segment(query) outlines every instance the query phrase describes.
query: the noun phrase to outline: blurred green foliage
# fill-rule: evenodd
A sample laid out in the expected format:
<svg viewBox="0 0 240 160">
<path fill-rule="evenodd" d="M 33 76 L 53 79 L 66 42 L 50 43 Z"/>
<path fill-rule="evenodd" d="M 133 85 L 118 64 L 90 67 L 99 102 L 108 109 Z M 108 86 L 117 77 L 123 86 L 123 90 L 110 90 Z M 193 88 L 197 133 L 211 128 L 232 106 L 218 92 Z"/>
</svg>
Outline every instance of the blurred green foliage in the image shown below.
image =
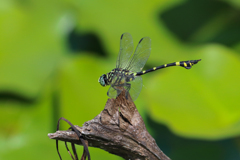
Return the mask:
<svg viewBox="0 0 240 160">
<path fill-rule="evenodd" d="M 240 87 L 239 61 L 240 43 L 240 2 L 233 0 L 193 0 L 169 1 L 165 0 L 145 1 L 123 1 L 47 0 L 1 0 L 0 5 L 0 125 L 0 159 L 58 159 L 54 141 L 48 138 L 47 134 L 56 130 L 57 118 L 64 117 L 79 126 L 86 121 L 95 117 L 103 108 L 108 98 L 106 94 L 108 89 L 100 86 L 97 81 L 100 75 L 108 72 L 114 68 L 118 52 L 121 33 L 128 32 L 132 34 L 135 44 L 144 36 L 149 36 L 152 40 L 152 53 L 146 65 L 146 69 L 155 66 L 180 60 L 203 59 L 189 71 L 179 67 L 169 68 L 149 74 L 143 76 L 144 87 L 135 104 L 138 108 L 146 123 L 147 128 L 155 138 L 160 148 L 170 157 L 177 160 L 197 159 L 226 160 L 240 159 L 240 140 L 240 109 L 239 105 Z M 99 149 L 90 148 L 92 159 L 122 159 Z M 69 158 L 62 142 L 59 149 L 65 159 Z M 61 123 L 62 130 L 70 127 L 65 123 Z"/>
</svg>

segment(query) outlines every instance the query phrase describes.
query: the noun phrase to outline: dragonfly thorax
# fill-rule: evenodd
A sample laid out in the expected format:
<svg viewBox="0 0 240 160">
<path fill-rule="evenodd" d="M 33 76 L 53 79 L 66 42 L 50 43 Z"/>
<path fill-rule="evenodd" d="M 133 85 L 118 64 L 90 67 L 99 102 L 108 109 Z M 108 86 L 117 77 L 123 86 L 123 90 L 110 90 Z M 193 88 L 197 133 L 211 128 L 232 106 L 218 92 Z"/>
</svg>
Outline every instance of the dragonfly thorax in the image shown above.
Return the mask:
<svg viewBox="0 0 240 160">
<path fill-rule="evenodd" d="M 132 73 L 127 70 L 119 68 L 116 68 L 114 69 L 110 72 L 106 74 L 104 74 L 99 78 L 98 82 L 103 86 L 112 85 L 116 86 L 117 85 L 121 85 L 131 81 L 134 80 L 134 75 L 135 77 L 134 73 Z"/>
</svg>

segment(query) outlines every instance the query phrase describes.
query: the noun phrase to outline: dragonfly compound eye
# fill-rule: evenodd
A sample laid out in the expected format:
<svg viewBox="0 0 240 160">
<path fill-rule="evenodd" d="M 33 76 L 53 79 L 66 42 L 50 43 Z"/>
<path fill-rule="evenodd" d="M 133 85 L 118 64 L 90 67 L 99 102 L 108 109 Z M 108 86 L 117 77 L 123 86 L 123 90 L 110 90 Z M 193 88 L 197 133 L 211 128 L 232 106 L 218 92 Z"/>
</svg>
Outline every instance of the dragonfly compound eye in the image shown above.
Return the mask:
<svg viewBox="0 0 240 160">
<path fill-rule="evenodd" d="M 105 77 L 107 76 L 104 74 L 99 78 L 98 82 L 103 86 L 106 86 L 105 78 L 106 79 Z"/>
</svg>

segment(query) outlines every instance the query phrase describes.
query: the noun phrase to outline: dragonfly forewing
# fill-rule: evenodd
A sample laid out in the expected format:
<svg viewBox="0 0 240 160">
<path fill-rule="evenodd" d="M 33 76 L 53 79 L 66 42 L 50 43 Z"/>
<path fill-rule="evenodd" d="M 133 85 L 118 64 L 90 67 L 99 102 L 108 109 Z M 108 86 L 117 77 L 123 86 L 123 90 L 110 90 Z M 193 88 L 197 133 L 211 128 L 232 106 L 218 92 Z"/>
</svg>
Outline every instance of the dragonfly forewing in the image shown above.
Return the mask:
<svg viewBox="0 0 240 160">
<path fill-rule="evenodd" d="M 151 39 L 148 37 L 143 37 L 139 42 L 135 51 L 135 52 L 130 59 L 127 65 L 126 70 L 128 70 L 132 72 L 138 72 L 142 70 L 148 59 L 150 55 L 151 51 Z"/>
<path fill-rule="evenodd" d="M 134 50 L 134 46 L 132 37 L 130 33 L 123 33 L 120 39 L 120 48 L 118 56 L 116 63 L 116 68 L 125 68 L 128 62 L 130 57 L 132 54 Z"/>
</svg>

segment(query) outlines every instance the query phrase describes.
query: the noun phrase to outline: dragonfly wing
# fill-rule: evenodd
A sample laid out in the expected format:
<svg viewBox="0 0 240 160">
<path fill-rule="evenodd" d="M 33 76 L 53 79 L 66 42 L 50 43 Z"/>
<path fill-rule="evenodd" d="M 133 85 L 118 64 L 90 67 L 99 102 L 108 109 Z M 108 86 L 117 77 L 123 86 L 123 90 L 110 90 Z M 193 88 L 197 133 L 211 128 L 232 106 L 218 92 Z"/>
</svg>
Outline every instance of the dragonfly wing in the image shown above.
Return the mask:
<svg viewBox="0 0 240 160">
<path fill-rule="evenodd" d="M 133 52 L 134 48 L 133 41 L 132 37 L 130 33 L 123 33 L 120 39 L 120 48 L 116 64 L 116 68 L 125 68 L 129 60 L 129 59 Z"/>
<path fill-rule="evenodd" d="M 137 99 L 142 89 L 142 77 L 140 76 L 136 76 L 134 80 L 130 82 L 127 83 L 130 83 L 131 87 L 130 86 L 130 90 L 129 92 L 132 99 L 134 101 Z M 124 86 L 125 89 L 128 89 L 128 86 Z"/>
<path fill-rule="evenodd" d="M 117 96 L 117 91 L 118 90 L 114 89 L 111 85 L 107 93 L 107 95 L 111 98 L 116 98 Z"/>
<path fill-rule="evenodd" d="M 134 54 L 132 55 L 131 59 L 128 63 L 126 69 L 131 71 L 132 72 L 138 72 L 142 70 L 150 55 L 151 51 L 151 39 L 149 37 L 146 37 L 142 38 L 139 42 Z"/>
</svg>

